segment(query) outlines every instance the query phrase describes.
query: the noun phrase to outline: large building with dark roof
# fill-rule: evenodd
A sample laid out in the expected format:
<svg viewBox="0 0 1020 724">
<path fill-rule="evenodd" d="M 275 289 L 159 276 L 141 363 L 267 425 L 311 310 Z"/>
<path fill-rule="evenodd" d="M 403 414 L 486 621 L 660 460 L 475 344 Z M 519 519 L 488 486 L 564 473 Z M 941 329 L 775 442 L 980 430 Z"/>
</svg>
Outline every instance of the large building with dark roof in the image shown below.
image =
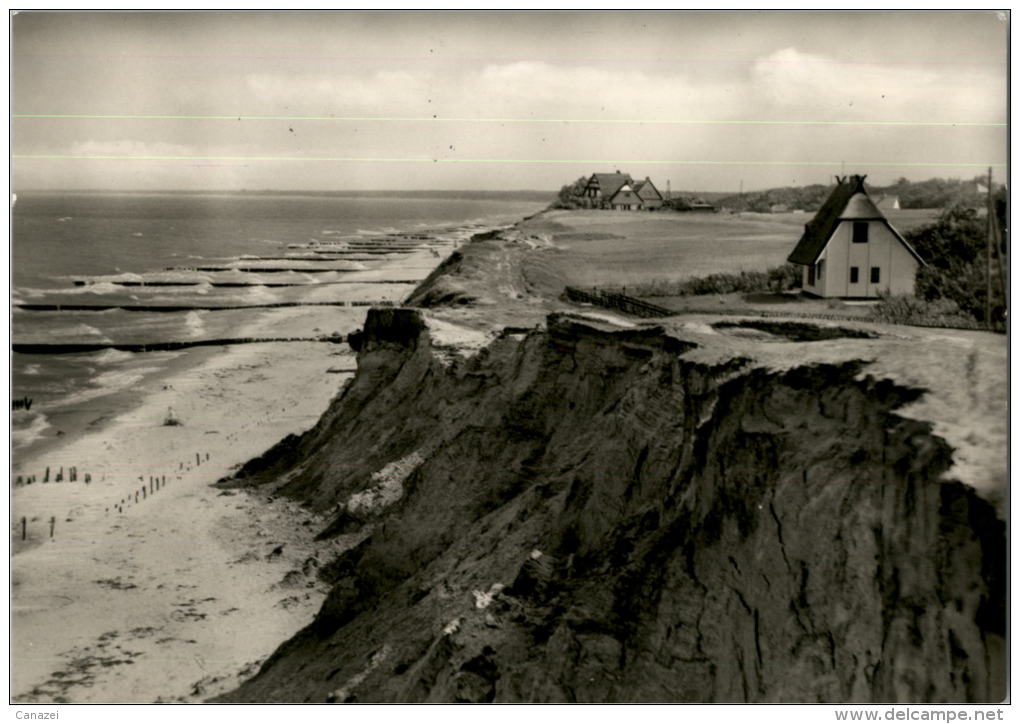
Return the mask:
<svg viewBox="0 0 1020 724">
<path fill-rule="evenodd" d="M 664 201 L 662 195 L 648 177 L 641 181 L 635 182 L 630 175 L 618 170 L 614 173 L 594 173 L 587 181 L 583 195 L 590 200 L 591 205 L 598 208 L 608 208 L 620 210 L 650 210 L 660 208 Z"/>
<path fill-rule="evenodd" d="M 584 191 L 584 196 L 594 201 L 595 205 L 608 204 L 609 201 L 623 186 L 633 184 L 633 180 L 630 175 L 617 170 L 613 173 L 593 173 L 586 185 Z"/>
<path fill-rule="evenodd" d="M 889 295 L 913 295 L 917 268 L 925 263 L 918 254 L 890 223 L 867 194 L 864 185 L 865 176 L 837 177 L 837 185 L 815 216 L 805 227 L 803 235 L 787 260 L 803 267 L 803 289 L 805 293 L 820 297 L 855 298 L 866 299 Z"/>
</svg>

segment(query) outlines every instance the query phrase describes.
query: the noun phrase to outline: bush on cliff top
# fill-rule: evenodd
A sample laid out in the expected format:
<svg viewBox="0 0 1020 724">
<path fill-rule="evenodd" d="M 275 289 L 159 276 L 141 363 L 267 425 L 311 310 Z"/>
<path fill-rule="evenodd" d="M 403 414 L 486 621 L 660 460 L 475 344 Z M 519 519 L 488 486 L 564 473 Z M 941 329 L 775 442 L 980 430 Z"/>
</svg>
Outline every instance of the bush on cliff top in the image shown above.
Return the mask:
<svg viewBox="0 0 1020 724">
<path fill-rule="evenodd" d="M 718 273 L 707 276 L 681 280 L 655 279 L 628 285 L 623 292 L 631 296 L 642 297 L 671 296 L 690 296 L 737 293 L 772 292 L 779 293 L 801 287 L 801 274 L 798 266 L 791 264 L 786 264 L 763 271 L 742 271 L 734 273 Z"/>
</svg>

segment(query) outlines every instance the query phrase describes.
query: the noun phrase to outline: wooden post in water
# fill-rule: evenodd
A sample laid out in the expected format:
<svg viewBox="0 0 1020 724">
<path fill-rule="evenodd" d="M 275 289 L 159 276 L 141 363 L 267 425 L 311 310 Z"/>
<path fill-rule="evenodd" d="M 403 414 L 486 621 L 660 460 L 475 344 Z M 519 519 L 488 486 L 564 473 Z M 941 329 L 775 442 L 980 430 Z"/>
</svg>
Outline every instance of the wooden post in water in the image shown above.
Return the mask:
<svg viewBox="0 0 1020 724">
<path fill-rule="evenodd" d="M 50 523 L 50 536 L 51 540 L 54 536 L 55 524 L 55 516 L 51 516 Z"/>
<path fill-rule="evenodd" d="M 45 470 L 44 479 L 43 478 L 43 483 L 47 483 L 49 482 L 50 470 L 48 466 L 47 466 Z"/>
<path fill-rule="evenodd" d="M 25 516 L 22 516 L 21 523 L 22 531 L 21 536 L 21 540 L 25 542 L 27 535 L 27 520 Z"/>
<path fill-rule="evenodd" d="M 143 500 L 146 499 L 147 495 L 147 490 L 144 486 L 141 490 L 142 490 L 142 496 Z"/>
<path fill-rule="evenodd" d="M 196 452 L 195 457 L 196 455 L 196 466 L 200 465 L 200 461 L 201 462 L 199 453 Z"/>
<path fill-rule="evenodd" d="M 135 492 L 135 503 L 138 503 L 138 492 Z"/>
</svg>

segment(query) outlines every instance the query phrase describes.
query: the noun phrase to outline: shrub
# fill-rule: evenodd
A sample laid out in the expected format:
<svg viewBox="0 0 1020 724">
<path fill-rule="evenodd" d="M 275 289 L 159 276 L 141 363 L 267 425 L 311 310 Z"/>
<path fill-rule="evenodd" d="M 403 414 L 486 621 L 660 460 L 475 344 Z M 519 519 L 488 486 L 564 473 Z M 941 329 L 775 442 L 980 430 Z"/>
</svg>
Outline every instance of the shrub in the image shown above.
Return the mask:
<svg viewBox="0 0 1020 724">
<path fill-rule="evenodd" d="M 590 205 L 583 194 L 587 181 L 587 177 L 581 177 L 572 184 L 566 185 L 561 188 L 557 196 L 557 200 L 551 205 L 551 208 L 560 209 L 569 209 L 584 208 Z"/>
<path fill-rule="evenodd" d="M 987 237 L 987 220 L 978 216 L 973 209 L 956 206 L 942 213 L 936 222 L 907 233 L 905 237 L 928 264 L 918 270 L 915 285 L 915 294 L 925 302 L 952 301 L 961 313 L 977 321 L 984 322 L 986 297 L 985 264 Z M 998 270 L 994 269 L 991 304 L 993 324 L 1001 324 L 1005 321 L 1006 303 L 999 285 Z M 1003 225 L 1005 220 L 997 218 L 997 222 Z"/>
<path fill-rule="evenodd" d="M 661 279 L 628 285 L 624 293 L 639 297 L 670 296 L 689 296 L 736 293 L 772 292 L 777 293 L 801 287 L 801 273 L 798 266 L 791 264 L 786 264 L 766 271 L 742 271 L 735 273 L 718 273 L 707 276 L 681 280 L 671 280 Z"/>
<path fill-rule="evenodd" d="M 962 311 L 956 303 L 949 299 L 924 300 L 910 295 L 897 295 L 882 298 L 871 310 L 871 316 L 875 321 L 893 323 L 953 327 L 977 328 L 978 324 L 974 318 Z"/>
</svg>

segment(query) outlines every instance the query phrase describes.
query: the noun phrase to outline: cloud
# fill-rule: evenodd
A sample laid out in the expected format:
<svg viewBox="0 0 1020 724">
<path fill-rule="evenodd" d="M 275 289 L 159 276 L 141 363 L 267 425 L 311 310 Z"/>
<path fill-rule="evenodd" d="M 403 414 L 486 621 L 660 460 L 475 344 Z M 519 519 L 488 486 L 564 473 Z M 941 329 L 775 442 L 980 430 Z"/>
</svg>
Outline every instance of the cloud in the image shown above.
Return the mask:
<svg viewBox="0 0 1020 724">
<path fill-rule="evenodd" d="M 289 74 L 270 73 L 250 74 L 244 80 L 255 107 L 270 108 L 277 114 L 284 115 L 290 109 L 301 109 L 326 115 L 348 115 L 354 113 L 386 113 L 388 108 L 416 106 L 428 102 L 429 75 L 402 71 L 378 71 L 361 75 Z"/>
<path fill-rule="evenodd" d="M 130 157 L 191 156 L 200 154 L 194 147 L 160 141 L 148 141 L 127 139 L 105 141 L 89 140 L 72 142 L 69 149 L 70 156 L 123 156 Z"/>
<path fill-rule="evenodd" d="M 759 54 L 749 62 L 716 67 L 700 64 L 525 61 L 467 64 L 459 68 L 407 65 L 402 69 L 364 70 L 350 62 L 338 72 L 248 72 L 211 78 L 202 84 L 168 86 L 161 99 L 168 114 L 368 117 L 383 118 L 498 119 L 492 123 L 182 119 L 76 122 L 63 125 L 18 121 L 18 152 L 130 157 L 195 156 L 475 160 L 517 159 L 528 165 L 358 163 L 339 175 L 336 163 L 252 161 L 249 165 L 176 162 L 69 162 L 85 185 L 161 184 L 166 187 L 333 187 L 340 182 L 363 188 L 457 185 L 496 188 L 508 185 L 554 187 L 601 164 L 628 163 L 630 172 L 674 179 L 674 186 L 734 188 L 735 164 L 746 162 L 738 177 L 752 184 L 817 180 L 830 171 L 783 165 L 788 162 L 879 162 L 883 165 L 855 170 L 921 177 L 928 173 L 909 166 L 920 161 L 946 164 L 930 174 L 960 174 L 953 164 L 997 162 L 1005 157 L 1005 128 L 898 125 L 914 122 L 1005 122 L 1007 93 L 998 66 L 848 62 L 791 46 Z M 16 176 L 44 185 L 46 172 L 64 183 L 69 177 L 55 162 L 18 163 Z M 589 121 L 582 123 L 512 123 L 500 119 Z M 726 166 L 668 165 L 673 162 L 725 161 Z M 816 125 L 786 125 L 784 121 L 815 121 Z M 644 126 L 599 121 L 646 121 Z M 576 159 L 577 165 L 541 163 Z"/>
<path fill-rule="evenodd" d="M 803 53 L 790 46 L 760 58 L 752 66 L 749 82 L 754 107 L 764 114 L 788 114 L 788 120 L 917 122 L 1005 122 L 1005 89 L 998 77 L 951 66 L 915 66 L 867 62 L 841 63 L 824 56 Z"/>
<path fill-rule="evenodd" d="M 875 121 L 1004 122 L 1006 89 L 1000 73 L 950 65 L 924 66 L 870 62 L 845 62 L 787 47 L 757 58 L 738 73 L 708 76 L 693 69 L 679 74 L 643 68 L 560 64 L 536 61 L 493 64 L 446 73 L 424 70 L 379 71 L 362 74 L 300 74 L 263 73 L 246 76 L 247 103 L 270 113 L 289 114 L 438 117 L 674 121 L 706 120 L 829 121 Z"/>
</svg>

